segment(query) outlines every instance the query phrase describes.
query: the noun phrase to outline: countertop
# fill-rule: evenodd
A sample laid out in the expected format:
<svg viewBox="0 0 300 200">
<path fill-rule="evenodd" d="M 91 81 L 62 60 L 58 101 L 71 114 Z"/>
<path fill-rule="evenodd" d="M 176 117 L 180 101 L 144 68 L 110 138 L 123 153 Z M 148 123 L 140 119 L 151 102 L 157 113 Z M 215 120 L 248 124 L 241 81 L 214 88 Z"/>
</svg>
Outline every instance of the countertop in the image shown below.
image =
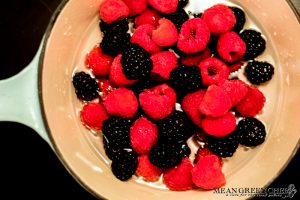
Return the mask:
<svg viewBox="0 0 300 200">
<path fill-rule="evenodd" d="M 78 185 L 76 181 L 69 175 L 47 143 L 40 138 L 33 130 L 21 124 L 10 122 L 0 122 L 0 129 L 1 135 L 0 146 L 1 152 L 0 177 L 1 183 L 1 191 L 0 195 L 6 197 L 5 199 L 72 199 L 87 200 L 95 198 Z M 0 80 L 9 77 L 21 71 L 32 59 L 38 47 L 49 20 L 52 14 L 62 0 L 10 0 L 1 2 L 0 13 L 0 56 L 1 60 L 0 75 Z M 290 184 L 295 184 L 298 193 L 296 194 L 299 198 L 300 188 L 299 180 L 300 168 L 300 154 L 298 152 L 284 171 L 269 187 L 276 188 L 285 188 Z M 296 6 L 300 9 L 300 0 L 293 0 Z"/>
</svg>

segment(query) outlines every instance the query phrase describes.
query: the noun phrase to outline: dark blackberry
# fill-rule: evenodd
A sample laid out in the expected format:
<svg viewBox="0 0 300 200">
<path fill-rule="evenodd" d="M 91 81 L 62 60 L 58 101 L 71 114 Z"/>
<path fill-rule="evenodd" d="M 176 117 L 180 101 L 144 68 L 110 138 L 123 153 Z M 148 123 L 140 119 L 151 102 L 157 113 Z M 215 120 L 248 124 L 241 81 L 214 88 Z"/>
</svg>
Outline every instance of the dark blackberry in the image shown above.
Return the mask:
<svg viewBox="0 0 300 200">
<path fill-rule="evenodd" d="M 218 53 L 217 52 L 217 44 L 219 37 L 215 35 L 211 34 L 209 43 L 208 43 L 207 47 L 210 49 L 211 53 L 215 55 L 216 57 Z"/>
<path fill-rule="evenodd" d="M 245 14 L 243 10 L 237 7 L 230 7 L 234 14 L 236 19 L 236 23 L 233 28 L 233 32 L 234 31 L 238 33 L 242 30 L 246 21 Z"/>
<path fill-rule="evenodd" d="M 148 52 L 146 52 L 143 48 L 136 44 L 132 44 L 134 45 L 131 45 L 124 51 L 122 55 L 121 62 L 123 67 L 122 70 L 127 79 L 131 80 L 142 79 L 150 75 L 150 73 L 153 67 L 152 61 Z"/>
<path fill-rule="evenodd" d="M 265 127 L 263 123 L 257 119 L 252 117 L 248 117 L 246 118 L 245 118 L 240 121 L 239 122 L 236 129 L 239 135 L 240 139 L 240 144 L 250 147 L 253 147 L 261 144 L 265 141 L 266 133 Z"/>
<path fill-rule="evenodd" d="M 256 84 L 258 85 L 262 83 L 264 83 L 272 79 L 274 72 L 274 68 L 270 63 L 266 62 L 254 61 L 249 61 L 245 69 L 245 73 L 247 78 L 252 84 Z"/>
<path fill-rule="evenodd" d="M 140 80 L 136 83 L 130 86 L 130 88 L 135 94 L 137 96 L 146 89 L 153 87 L 161 83 L 156 82 L 151 78 L 150 77 L 146 77 L 146 78 Z"/>
<path fill-rule="evenodd" d="M 190 153 L 191 155 L 191 150 L 189 146 L 188 147 L 187 143 L 182 143 L 181 145 L 181 149 L 180 154 L 184 157 L 189 157 Z"/>
<path fill-rule="evenodd" d="M 130 35 L 129 33 L 115 32 L 110 32 L 106 34 L 105 33 L 100 45 L 100 46 L 102 49 L 103 53 L 111 56 L 115 56 L 121 53 L 127 48 L 130 43 Z"/>
<path fill-rule="evenodd" d="M 262 37 L 261 33 L 254 30 L 247 29 L 247 30 L 242 31 L 241 34 L 240 33 L 242 39 L 243 39 L 246 44 L 246 51 L 244 56 L 244 60 L 251 60 L 263 53 L 266 47 L 266 42 L 264 38 Z"/>
<path fill-rule="evenodd" d="M 111 167 L 112 171 L 116 178 L 117 178 L 122 181 L 125 181 L 132 177 L 132 176 L 135 172 L 137 168 L 138 162 L 137 155 L 135 152 L 128 150 L 124 149 L 126 150 L 120 150 L 119 157 L 116 159 L 112 161 Z"/>
<path fill-rule="evenodd" d="M 184 8 L 189 2 L 189 0 L 178 0 L 178 4 L 177 8 L 179 9 L 180 8 Z"/>
<path fill-rule="evenodd" d="M 178 111 L 175 110 L 172 114 L 165 118 L 157 122 L 157 124 L 159 132 L 159 140 L 166 142 L 175 143 L 180 143 L 185 142 L 188 138 L 194 134 L 194 128 L 192 123 L 184 112 Z"/>
<path fill-rule="evenodd" d="M 178 9 L 177 11 L 168 15 L 165 15 L 164 17 L 172 21 L 176 27 L 178 32 L 180 32 L 181 27 L 183 23 L 189 19 L 189 17 L 187 13 L 186 13 L 184 9 Z"/>
<path fill-rule="evenodd" d="M 206 140 L 208 149 L 213 153 L 221 157 L 231 157 L 235 152 L 237 148 L 239 143 L 239 139 L 238 135 L 236 131 L 235 131 L 224 137 L 219 137 L 207 136 Z"/>
<path fill-rule="evenodd" d="M 79 99 L 87 101 L 90 101 L 98 97 L 99 96 L 98 91 L 99 93 L 99 88 L 98 84 L 94 78 L 93 78 L 88 74 L 84 72 L 77 72 L 73 77 L 73 78 L 72 82 L 75 89 L 75 92 L 78 98 Z"/>
<path fill-rule="evenodd" d="M 111 32 L 118 32 L 125 33 L 127 32 L 129 28 L 127 19 L 122 19 L 124 20 L 119 21 L 109 24 L 108 24 L 101 20 L 99 24 L 100 28 L 101 31 L 105 34 L 109 34 Z"/>
<path fill-rule="evenodd" d="M 121 152 L 123 152 L 120 150 L 132 150 L 132 148 L 130 144 L 120 146 L 114 145 L 114 143 L 113 142 L 109 142 L 105 136 L 103 136 L 103 144 L 105 152 L 107 156 L 110 160 L 114 160 L 119 158 L 117 157 L 119 157 Z"/>
</svg>

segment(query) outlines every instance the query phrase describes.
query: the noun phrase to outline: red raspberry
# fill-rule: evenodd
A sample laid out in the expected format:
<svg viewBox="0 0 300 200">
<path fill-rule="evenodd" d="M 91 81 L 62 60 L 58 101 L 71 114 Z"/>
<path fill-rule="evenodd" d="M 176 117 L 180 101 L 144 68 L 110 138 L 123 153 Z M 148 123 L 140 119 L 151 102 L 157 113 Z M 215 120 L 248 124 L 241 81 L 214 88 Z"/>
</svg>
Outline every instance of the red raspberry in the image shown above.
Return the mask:
<svg viewBox="0 0 300 200">
<path fill-rule="evenodd" d="M 183 98 L 181 106 L 183 110 L 189 117 L 198 127 L 201 127 L 201 123 L 202 119 L 201 114 L 198 108 L 199 108 L 200 103 L 202 100 L 204 96 L 205 92 L 205 90 L 201 90 L 191 93 L 188 94 Z"/>
<path fill-rule="evenodd" d="M 104 0 L 100 8 L 100 18 L 105 22 L 109 24 L 126 18 L 128 15 L 129 17 L 129 9 L 127 5 L 121 0 Z"/>
<path fill-rule="evenodd" d="M 89 128 L 96 130 L 101 130 L 102 128 L 102 122 L 107 119 L 109 118 L 109 117 L 103 105 L 98 103 L 89 103 L 85 105 L 84 106 L 80 112 L 80 116 L 83 123 L 85 125 Z"/>
<path fill-rule="evenodd" d="M 225 90 L 220 87 L 215 85 L 210 85 L 212 86 L 209 86 L 200 104 L 199 109 L 202 114 L 213 117 L 217 117 L 225 115 L 230 109 L 232 106 L 231 100 L 229 96 Z"/>
<path fill-rule="evenodd" d="M 146 0 L 123 0 L 124 3 L 128 6 L 129 10 L 129 15 L 132 16 L 142 13 L 147 7 L 148 1 Z"/>
<path fill-rule="evenodd" d="M 131 42 L 133 43 L 137 43 L 138 44 L 148 52 L 151 54 L 158 52 L 161 50 L 159 46 L 153 42 L 152 37 L 152 33 L 154 29 L 155 31 L 155 27 L 149 24 L 145 24 L 138 27 L 137 28 L 134 32 L 131 38 Z"/>
<path fill-rule="evenodd" d="M 220 60 L 212 57 L 213 58 L 208 58 L 202 61 L 199 65 L 200 71 L 201 71 L 202 81 L 204 85 L 208 86 L 213 84 L 217 84 L 219 82 L 225 80 L 223 79 L 228 79 L 229 75 L 229 70 L 226 64 L 224 63 Z"/>
<path fill-rule="evenodd" d="M 162 172 L 159 168 L 153 165 L 150 161 L 148 157 L 148 155 L 140 155 L 138 158 L 138 165 L 136 171 L 136 175 L 139 176 L 143 177 L 143 180 L 149 182 L 153 182 L 158 180 L 159 179 Z"/>
<path fill-rule="evenodd" d="M 202 19 L 198 18 L 192 18 L 183 23 L 183 24 L 180 31 L 177 45 L 179 49 L 185 53 L 194 53 L 199 52 L 205 49 L 209 41 L 210 37 L 210 32 L 208 27 L 204 21 Z"/>
<path fill-rule="evenodd" d="M 211 57 L 211 51 L 207 48 L 202 51 L 197 53 L 191 54 L 185 54 L 180 56 L 180 63 L 187 66 L 192 66 L 197 65 L 202 61 L 207 58 Z"/>
<path fill-rule="evenodd" d="M 149 8 L 148 8 L 145 10 L 139 15 L 135 17 L 135 27 L 137 27 L 144 24 L 149 24 L 155 27 L 158 26 L 158 21 L 160 18 L 160 14 L 156 11 Z"/>
<path fill-rule="evenodd" d="M 163 18 L 159 20 L 159 24 L 152 34 L 152 39 L 158 46 L 165 47 L 174 45 L 177 41 L 178 39 L 178 35 L 176 26 L 174 25 L 172 21 L 171 21 L 167 19 Z"/>
<path fill-rule="evenodd" d="M 163 175 L 163 180 L 167 187 L 171 190 L 178 191 L 182 191 L 189 190 L 193 189 L 193 185 L 191 172 L 193 168 L 193 166 L 189 158 L 183 158 L 180 164 L 177 166 L 166 171 Z"/>
<path fill-rule="evenodd" d="M 158 130 L 156 125 L 150 121 L 145 117 L 140 117 L 135 121 L 130 129 L 130 138 L 131 144 L 133 148 L 137 153 L 141 154 L 145 154 L 149 152 L 154 144 L 157 142 L 158 134 Z"/>
<path fill-rule="evenodd" d="M 203 118 L 202 123 L 202 127 L 205 132 L 206 133 L 213 136 L 218 137 L 223 137 L 233 132 L 236 126 L 236 119 L 234 115 L 230 112 L 227 112 L 226 114 L 220 117 L 209 117 L 207 116 Z"/>
<path fill-rule="evenodd" d="M 238 71 L 243 65 L 245 63 L 242 61 L 236 61 L 238 62 L 230 63 L 228 66 L 230 74 L 232 72 Z"/>
<path fill-rule="evenodd" d="M 207 24 L 212 34 L 216 35 L 220 35 L 221 34 L 231 30 L 234 26 L 236 22 L 236 20 L 235 16 L 233 12 L 228 6 L 221 4 L 217 4 L 205 10 L 201 17 Z"/>
<path fill-rule="evenodd" d="M 112 91 L 116 89 L 116 88 L 111 85 L 109 81 L 109 80 L 102 78 L 103 79 L 98 79 L 97 81 L 99 86 L 100 92 L 100 96 L 102 100 L 105 100 L 107 95 L 112 92 Z"/>
<path fill-rule="evenodd" d="M 197 151 L 196 156 L 195 154 L 194 164 L 197 164 L 198 161 L 203 158 L 210 155 L 216 155 L 214 154 L 206 147 L 202 148 L 199 148 Z M 217 157 L 219 158 L 220 167 L 221 166 L 223 165 L 223 161 L 221 157 Z"/>
<path fill-rule="evenodd" d="M 133 92 L 130 90 L 126 88 L 121 87 L 117 89 L 108 94 L 104 102 L 104 105 L 109 115 L 114 116 L 125 118 L 132 118 L 137 112 L 138 105 L 138 101 Z"/>
<path fill-rule="evenodd" d="M 203 189 L 208 190 L 215 189 L 225 185 L 226 182 L 224 174 L 222 172 L 221 166 L 219 160 L 219 158 L 215 155 L 208 155 L 199 160 L 192 170 L 191 172 L 192 176 L 192 180 L 195 185 Z"/>
<path fill-rule="evenodd" d="M 245 53 L 246 49 L 246 45 L 245 43 L 237 33 L 233 31 L 232 31 L 224 33 L 220 36 L 218 41 L 217 44 L 217 50 L 219 55 L 224 61 L 229 62 L 234 62 L 239 60 L 242 59 Z"/>
<path fill-rule="evenodd" d="M 159 80 L 161 79 L 165 81 L 165 80 L 169 80 L 170 74 L 173 69 L 176 68 L 177 64 L 177 59 L 176 55 L 172 52 L 168 51 L 163 51 L 154 54 L 150 57 L 152 61 L 153 64 L 153 68 L 151 72 L 154 79 L 158 79 Z"/>
<path fill-rule="evenodd" d="M 225 80 L 225 81 L 219 84 L 219 86 L 225 90 L 228 94 L 231 100 L 232 104 L 232 106 L 236 106 L 246 95 L 248 91 L 248 85 L 244 82 L 240 80 Z"/>
<path fill-rule="evenodd" d="M 101 77 L 105 76 L 109 74 L 110 69 L 113 59 L 112 57 L 102 53 L 102 52 L 101 48 L 97 45 L 86 55 L 85 62 L 85 63 L 87 67 L 92 69 L 93 73 L 96 77 Z"/>
<path fill-rule="evenodd" d="M 236 107 L 236 111 L 237 111 L 244 117 L 253 117 L 259 113 L 262 109 L 266 100 L 264 94 L 256 88 L 252 87 L 248 87 L 248 91 L 246 95 Z"/>
<path fill-rule="evenodd" d="M 178 2 L 178 0 L 148 0 L 149 4 L 154 8 L 160 12 L 164 14 L 169 14 L 175 12 L 177 8 Z"/>
<path fill-rule="evenodd" d="M 139 99 L 140 105 L 147 115 L 153 119 L 158 120 L 158 119 L 162 119 L 166 117 L 172 113 L 175 108 L 176 98 L 176 94 L 174 90 L 166 84 L 164 84 L 148 89 L 143 92 L 139 94 Z"/>
<path fill-rule="evenodd" d="M 137 82 L 137 80 L 128 80 L 124 74 L 122 70 L 121 58 L 122 56 L 121 54 L 116 57 L 115 58 L 111 66 L 111 68 L 109 76 L 109 80 L 112 85 L 117 86 L 124 86 L 131 85 Z"/>
</svg>

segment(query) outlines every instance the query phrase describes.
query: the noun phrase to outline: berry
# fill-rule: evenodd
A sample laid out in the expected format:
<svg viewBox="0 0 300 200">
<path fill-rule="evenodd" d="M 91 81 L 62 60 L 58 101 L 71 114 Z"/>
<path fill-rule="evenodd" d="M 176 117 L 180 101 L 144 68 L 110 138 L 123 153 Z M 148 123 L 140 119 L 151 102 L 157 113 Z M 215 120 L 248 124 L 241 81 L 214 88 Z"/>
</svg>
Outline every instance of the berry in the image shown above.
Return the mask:
<svg viewBox="0 0 300 200">
<path fill-rule="evenodd" d="M 245 14 L 243 10 L 237 7 L 230 7 L 230 8 L 233 12 L 235 16 L 236 20 L 236 22 L 232 30 L 238 33 L 242 30 L 246 21 Z"/>
<path fill-rule="evenodd" d="M 155 54 L 151 55 L 151 59 L 153 64 L 153 68 L 151 72 L 151 76 L 157 80 L 169 80 L 171 71 L 176 67 L 177 67 L 177 59 L 176 55 L 172 52 L 168 51 L 162 51 Z"/>
<path fill-rule="evenodd" d="M 274 68 L 270 63 L 266 62 L 255 61 L 251 61 L 246 65 L 245 72 L 247 79 L 253 84 L 259 85 L 268 81 L 271 80 L 274 74 Z"/>
<path fill-rule="evenodd" d="M 129 45 L 130 41 L 130 34 L 128 33 L 114 32 L 110 32 L 106 34 L 105 33 L 100 45 L 100 46 L 102 49 L 103 53 L 108 55 L 111 56 L 116 56 L 124 51 L 125 48 Z"/>
<path fill-rule="evenodd" d="M 263 123 L 257 119 L 252 117 L 249 117 L 245 118 L 240 121 L 239 122 L 237 126 L 237 131 L 239 135 L 240 139 L 240 144 L 250 147 L 253 147 L 261 144 L 265 141 L 266 133 L 265 127 Z"/>
<path fill-rule="evenodd" d="M 99 88 L 98 84 L 95 79 L 94 79 L 88 74 L 84 72 L 77 72 L 73 77 L 73 85 L 75 89 L 75 93 L 76 93 L 78 99 L 88 101 L 90 101 L 98 97 L 99 96 L 98 91 L 99 93 Z"/>
<path fill-rule="evenodd" d="M 229 75 L 229 70 L 227 66 L 227 65 L 217 58 L 211 57 L 212 58 L 207 58 L 200 62 L 199 66 L 201 73 L 203 85 L 210 86 L 208 85 L 216 84 L 224 80 L 224 79 L 228 79 Z"/>
<path fill-rule="evenodd" d="M 249 29 L 242 31 L 240 35 L 242 36 L 241 37 L 244 41 L 246 45 L 246 51 L 244 56 L 244 60 L 252 60 L 258 56 L 263 53 L 266 47 L 266 42 L 264 38 L 262 36 L 260 32 L 254 30 L 249 30 Z"/>
<path fill-rule="evenodd" d="M 140 117 L 135 121 L 130 129 L 130 136 L 131 144 L 133 148 L 137 153 L 141 154 L 145 154 L 149 152 L 152 147 L 157 141 L 158 135 L 158 131 L 157 126 L 146 118 L 144 117 Z"/>
<path fill-rule="evenodd" d="M 98 79 L 98 84 L 100 91 L 100 96 L 102 100 L 105 100 L 107 95 L 112 92 L 112 91 L 116 89 L 117 88 L 113 87 L 107 79 L 101 78 L 103 79 Z"/>
<path fill-rule="evenodd" d="M 207 139 L 207 146 L 208 148 L 212 153 L 224 158 L 225 157 L 232 157 L 235 152 L 237 148 L 239 143 L 239 139 L 238 135 L 236 131 L 235 131 L 230 134 L 225 136 L 226 137 L 218 137 L 208 136 Z"/>
<path fill-rule="evenodd" d="M 236 61 L 238 62 L 231 63 L 227 65 L 229 69 L 230 74 L 231 72 L 235 72 L 239 70 L 244 64 L 244 62 L 242 61 Z"/>
<path fill-rule="evenodd" d="M 165 15 L 164 17 L 172 21 L 176 27 L 178 32 L 179 32 L 181 28 L 183 23 L 187 21 L 189 18 L 189 17 L 185 10 L 183 9 L 177 9 L 179 10 L 175 10 L 177 11 L 168 15 Z"/>
<path fill-rule="evenodd" d="M 125 3 L 121 0 L 105 0 L 102 4 L 100 8 L 100 18 L 105 22 L 109 24 L 126 18 L 129 14 L 129 9 Z"/>
<path fill-rule="evenodd" d="M 193 127 L 192 123 L 184 112 L 178 111 L 175 110 L 171 115 L 164 119 L 157 122 L 159 133 L 159 140 L 161 141 L 173 143 L 180 143 L 185 142 L 188 138 L 194 134 Z"/>
<path fill-rule="evenodd" d="M 144 49 L 139 46 L 135 44 L 126 49 L 122 55 L 121 61 L 123 69 L 123 73 L 124 73 L 127 79 L 132 80 L 138 79 L 142 79 L 150 75 L 150 73 L 153 67 L 153 65 L 149 55 Z"/>
<path fill-rule="evenodd" d="M 148 155 L 142 155 L 138 157 L 138 166 L 136 171 L 136 175 L 139 176 L 143 177 L 143 180 L 149 182 L 153 182 L 158 180 L 159 179 L 162 172 L 159 168 L 153 165 L 150 161 L 148 157 Z"/>
<path fill-rule="evenodd" d="M 85 105 L 84 105 L 80 113 L 80 116 L 83 123 L 85 125 L 89 128 L 97 130 L 101 130 L 103 121 L 109 118 L 105 109 L 103 105 L 98 103 L 89 103 Z"/>
<path fill-rule="evenodd" d="M 183 24 L 180 31 L 177 45 L 179 49 L 185 53 L 194 53 L 199 52 L 205 49 L 209 41 L 210 37 L 210 32 L 208 27 L 204 21 L 202 19 L 198 18 L 192 18 L 183 23 Z"/>
<path fill-rule="evenodd" d="M 193 185 L 191 171 L 193 168 L 193 166 L 191 162 L 188 158 L 184 158 L 179 165 L 173 168 L 169 169 L 164 173 L 163 177 L 163 181 L 170 190 L 177 191 L 182 191 L 189 190 L 193 188 Z"/>
<path fill-rule="evenodd" d="M 211 51 L 207 48 L 202 51 L 197 53 L 191 54 L 184 54 L 180 56 L 180 62 L 182 65 L 191 66 L 200 64 L 200 62 L 207 58 L 211 57 Z"/>
<path fill-rule="evenodd" d="M 246 45 L 245 43 L 236 32 L 232 31 L 224 33 L 220 36 L 217 45 L 217 50 L 220 57 L 225 61 L 230 63 L 233 62 L 237 61 L 243 58 L 244 55 L 246 50 Z"/>
<path fill-rule="evenodd" d="M 165 14 L 169 14 L 175 12 L 177 8 L 178 2 L 178 0 L 170 0 L 166 1 L 162 0 L 148 0 L 148 2 L 150 5 L 161 13 Z"/>
<path fill-rule="evenodd" d="M 178 39 L 178 35 L 177 30 L 174 24 L 170 20 L 163 18 L 161 18 L 158 22 L 159 24 L 155 30 L 153 30 L 152 35 L 152 39 L 154 43 L 161 47 L 165 47 L 170 46 L 176 43 Z"/>
<path fill-rule="evenodd" d="M 178 8 L 184 8 L 189 2 L 189 0 L 178 0 Z"/>
<path fill-rule="evenodd" d="M 126 88 L 121 87 L 117 89 L 108 94 L 104 102 L 104 105 L 109 115 L 114 116 L 125 118 L 131 118 L 137 113 L 138 105 L 138 101 L 136 97 L 132 91 Z"/>
<path fill-rule="evenodd" d="M 139 15 L 135 17 L 135 27 L 137 27 L 144 24 L 149 24 L 155 27 L 158 25 L 158 21 L 160 18 L 160 14 L 156 11 L 152 9 L 148 8 L 147 8 Z"/>
<path fill-rule="evenodd" d="M 222 173 L 222 169 L 219 163 L 219 158 L 215 155 L 209 155 L 199 160 L 192 170 L 191 172 L 192 176 L 192 180 L 193 182 L 196 186 L 206 190 L 210 190 L 214 189 L 219 188 L 224 185 L 225 185 L 226 182 L 224 174 Z"/>
<path fill-rule="evenodd" d="M 230 112 L 229 112 L 224 115 L 220 117 L 209 117 L 207 116 L 203 118 L 202 123 L 202 127 L 205 132 L 206 133 L 213 136 L 218 137 L 223 137 L 231 133 L 236 127 L 236 120 L 234 115 Z"/>
<path fill-rule="evenodd" d="M 201 17 L 206 23 L 211 33 L 216 35 L 220 35 L 226 32 L 231 30 L 234 26 L 236 22 L 235 16 L 233 12 L 228 6 L 221 4 L 217 4 L 205 10 Z"/>
<path fill-rule="evenodd" d="M 109 34 L 111 32 L 118 32 L 125 33 L 127 32 L 129 28 L 127 19 L 122 19 L 124 20 L 117 21 L 113 23 L 109 23 L 111 24 L 105 23 L 102 19 L 99 24 L 100 26 L 101 31 L 105 34 Z"/>
<path fill-rule="evenodd" d="M 262 109 L 266 100 L 264 94 L 256 88 L 252 87 L 248 87 L 248 91 L 246 95 L 240 102 L 236 107 L 236 111 L 239 112 L 240 115 L 246 117 L 253 117 L 259 113 Z"/>
<path fill-rule="evenodd" d="M 123 0 L 126 5 L 128 6 L 129 10 L 129 15 L 132 16 L 142 13 L 147 7 L 148 2 L 146 1 L 148 0 Z"/>
<path fill-rule="evenodd" d="M 168 116 L 172 113 L 175 108 L 176 98 L 176 94 L 174 90 L 166 84 L 163 84 L 146 90 L 139 94 L 139 99 L 140 105 L 144 112 L 150 117 L 155 120 L 162 119 Z"/>
<path fill-rule="evenodd" d="M 213 117 L 219 117 L 224 115 L 229 111 L 232 106 L 231 100 L 229 96 L 225 90 L 220 87 L 215 85 L 210 85 L 212 86 L 209 86 L 200 104 L 199 109 L 202 114 Z"/>
<path fill-rule="evenodd" d="M 137 96 L 142 92 L 147 89 L 150 88 L 151 88 L 158 85 L 160 83 L 155 82 L 152 78 L 148 77 L 145 78 L 140 80 L 136 83 L 130 86 L 130 88 L 135 94 Z"/>
<path fill-rule="evenodd" d="M 203 158 L 210 155 L 214 155 L 207 147 L 203 147 L 203 148 L 200 147 L 197 151 L 196 156 L 195 154 L 194 164 L 197 164 L 198 161 Z M 223 161 L 221 157 L 219 157 L 219 163 L 221 167 L 223 165 Z"/>
</svg>

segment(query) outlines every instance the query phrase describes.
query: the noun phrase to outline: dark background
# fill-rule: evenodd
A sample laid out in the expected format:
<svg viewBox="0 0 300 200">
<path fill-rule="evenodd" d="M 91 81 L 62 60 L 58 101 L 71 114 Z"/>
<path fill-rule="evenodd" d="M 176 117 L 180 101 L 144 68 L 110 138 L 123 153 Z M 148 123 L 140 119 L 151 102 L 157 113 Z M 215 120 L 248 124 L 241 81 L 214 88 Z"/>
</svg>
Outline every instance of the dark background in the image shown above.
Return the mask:
<svg viewBox="0 0 300 200">
<path fill-rule="evenodd" d="M 1 191 L 0 195 L 5 197 L 5 199 L 14 199 L 18 198 L 27 199 L 83 199 L 85 200 L 96 199 L 78 185 L 76 181 L 70 176 L 46 142 L 41 139 L 32 129 L 17 123 L 7 122 L 0 122 L 0 153 L 1 157 L 0 172 Z M 0 73 L 0 79 L 8 78 L 22 70 L 31 60 L 37 50 L 50 18 L 61 0 L 10 0 L 8 1 L 2 1 L 0 7 L 0 56 L 1 60 Z M 300 188 L 299 180 L 300 168 L 300 157 L 299 152 L 297 154 L 284 171 L 269 187 L 276 187 L 285 188 L 290 184 L 296 184 L 297 194 L 299 198 Z"/>
</svg>

